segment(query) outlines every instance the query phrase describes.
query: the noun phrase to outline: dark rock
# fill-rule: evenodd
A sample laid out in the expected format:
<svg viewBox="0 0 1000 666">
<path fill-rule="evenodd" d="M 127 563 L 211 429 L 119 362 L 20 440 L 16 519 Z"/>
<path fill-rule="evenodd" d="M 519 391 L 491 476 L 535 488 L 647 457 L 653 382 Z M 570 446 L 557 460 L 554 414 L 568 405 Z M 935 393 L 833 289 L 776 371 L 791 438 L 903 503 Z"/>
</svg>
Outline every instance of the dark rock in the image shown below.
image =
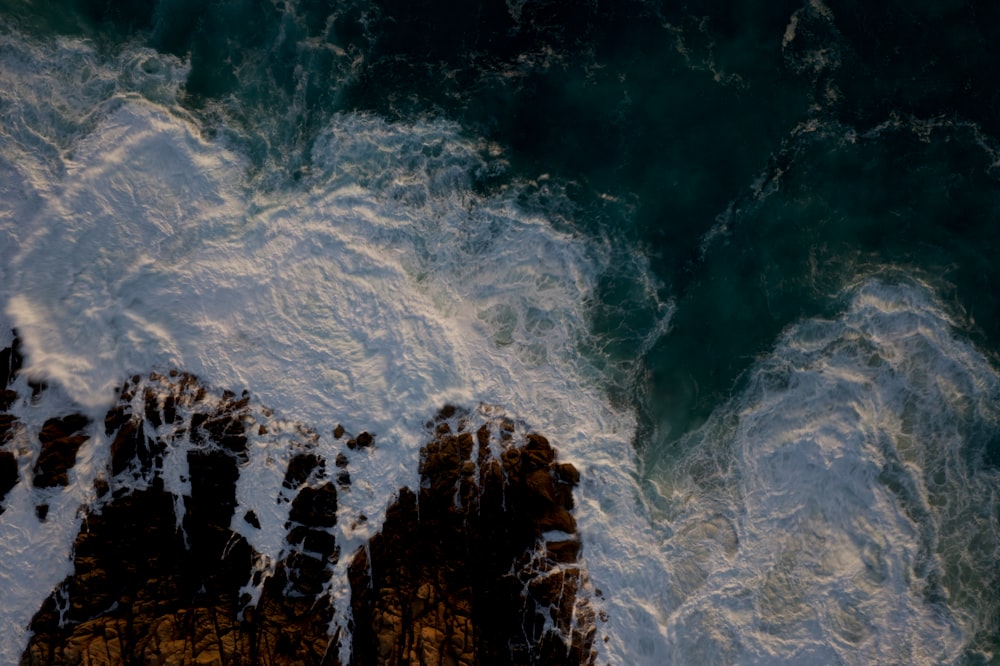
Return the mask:
<svg viewBox="0 0 1000 666">
<path fill-rule="evenodd" d="M 14 333 L 14 338 L 11 346 L 0 350 L 0 389 L 4 389 L 11 384 L 12 384 L 23 365 L 23 357 L 20 347 L 20 340 L 15 330 Z"/>
<path fill-rule="evenodd" d="M 132 417 L 130 404 L 119 404 L 120 412 L 105 422 L 120 426 L 112 441 L 112 468 L 132 471 L 151 482 L 142 490 L 132 490 L 130 479 L 98 480 L 100 502 L 88 512 L 74 546 L 74 571 L 46 601 L 31 622 L 31 639 L 20 663 L 33 665 L 103 663 L 308 664 L 335 666 L 338 662 L 335 641 L 328 633 L 333 608 L 324 593 L 329 576 L 329 563 L 338 557 L 335 537 L 324 526 L 335 524 L 336 498 L 329 483 L 300 491 L 292 506 L 303 523 L 271 578 L 256 580 L 262 588 L 258 603 L 250 608 L 240 591 L 254 579 L 253 563 L 257 558 L 248 542 L 228 528 L 237 505 L 235 492 L 243 451 L 236 444 L 244 406 L 224 398 L 216 409 L 204 402 L 208 397 L 184 375 L 183 385 L 160 378 L 151 400 L 147 391 L 122 391 L 122 395 L 141 395 L 141 417 Z M 200 442 L 184 457 L 192 494 L 180 501 L 167 491 L 160 475 L 162 458 L 179 436 L 200 431 Z M 168 404 L 163 391 L 173 392 L 177 429 L 151 442 L 141 433 L 160 404 Z M 56 442 L 81 423 L 66 417 L 46 430 L 46 442 Z M 250 511 L 243 519 L 259 527 L 259 519 Z M 175 508 L 184 507 L 179 529 Z M 48 507 L 42 504 L 36 508 L 42 520 Z M 163 417 L 161 425 L 175 422 Z"/>
<path fill-rule="evenodd" d="M 569 563 L 576 562 L 580 551 L 581 545 L 578 540 L 564 540 L 566 541 L 546 542 L 546 557 L 554 563 Z"/>
<path fill-rule="evenodd" d="M 120 403 L 109 410 L 105 417 L 105 433 L 108 437 L 113 433 L 119 430 L 130 417 L 130 412 L 126 410 L 125 406 Z"/>
<path fill-rule="evenodd" d="M 325 529 L 316 529 L 300 525 L 288 532 L 287 543 L 296 545 L 309 552 L 331 558 L 337 551 L 335 536 Z"/>
<path fill-rule="evenodd" d="M 2 504 L 7 494 L 17 483 L 19 479 L 18 465 L 16 456 L 11 451 L 0 451 L 0 514 L 4 510 Z"/>
<path fill-rule="evenodd" d="M 574 486 L 578 485 L 580 478 L 580 474 L 574 465 L 567 463 L 563 463 L 555 466 L 556 473 L 560 481 L 570 484 Z"/>
<path fill-rule="evenodd" d="M 339 439 L 344 435 L 345 431 L 344 427 L 340 423 L 333 429 L 333 434 L 334 438 Z"/>
<path fill-rule="evenodd" d="M 134 461 L 142 468 L 151 468 L 156 448 L 153 442 L 149 441 L 143 433 L 140 420 L 129 420 L 117 432 L 110 448 L 111 458 L 111 475 L 117 475 L 129 468 L 130 464 Z"/>
<path fill-rule="evenodd" d="M 289 517 L 290 521 L 312 526 L 331 527 L 336 524 L 337 498 L 336 491 L 332 483 L 328 482 L 316 488 L 311 487 L 303 488 L 293 502 Z"/>
<path fill-rule="evenodd" d="M 151 424 L 154 428 L 158 428 L 162 424 L 162 420 L 160 412 L 159 396 L 151 387 L 147 387 L 144 394 L 145 402 L 145 414 L 147 422 Z"/>
<path fill-rule="evenodd" d="M 246 450 L 247 440 L 244 427 L 238 415 L 221 411 L 218 415 L 208 419 L 203 423 L 203 427 L 210 435 L 213 442 L 237 454 L 244 454 Z"/>
<path fill-rule="evenodd" d="M 533 433 L 515 443 L 513 422 L 503 421 L 484 425 L 475 433 L 454 434 L 439 421 L 454 416 L 454 411 L 444 409 L 437 423 L 428 424 L 436 436 L 421 450 L 419 494 L 403 488 L 388 511 L 381 531 L 356 553 L 349 568 L 355 628 L 352 658 L 356 664 L 412 664 L 433 663 L 478 664 L 593 664 L 595 618 L 581 591 L 583 572 L 575 565 L 580 550 L 571 513 L 572 494 L 560 492 L 559 487 L 571 488 L 574 468 L 555 463 L 555 452 L 545 438 Z M 543 544 L 541 534 L 555 530 L 566 533 L 566 539 Z M 491 444 L 503 451 L 499 459 L 492 456 Z"/>
<path fill-rule="evenodd" d="M 57 486 L 66 486 L 68 482 L 67 472 L 75 465 L 77 450 L 89 437 L 83 431 L 91 424 L 88 418 L 80 414 L 73 414 L 68 417 L 48 419 L 39 433 L 41 449 L 34 468 L 33 481 L 35 487 L 44 488 Z"/>
<path fill-rule="evenodd" d="M 172 394 L 168 394 L 164 401 L 163 412 L 163 418 L 164 422 L 171 424 L 175 423 L 177 419 L 177 414 L 176 397 Z"/>
<path fill-rule="evenodd" d="M 290 462 L 283 483 L 284 486 L 289 489 L 296 489 L 303 485 L 314 473 L 321 473 L 324 469 L 325 465 L 322 459 L 314 453 L 294 455 Z"/>
<path fill-rule="evenodd" d="M 258 437 L 287 430 L 284 425 L 257 422 L 267 409 L 249 410 L 249 394 L 213 393 L 188 374 L 175 372 L 126 381 L 103 423 L 110 442 L 109 469 L 96 475 L 96 502 L 87 511 L 73 548 L 73 574 L 63 581 L 33 617 L 22 665 L 177 663 L 338 666 L 340 637 L 329 634 L 334 618 L 331 577 L 340 556 L 337 487 L 351 484 L 347 457 L 338 452 L 331 476 L 313 435 L 302 427 L 275 503 L 289 502 L 284 548 L 277 562 L 269 565 L 231 525 L 235 516 L 261 530 L 259 515 L 239 507 L 235 488 L 249 456 L 246 428 L 254 427 Z M 512 422 L 447 406 L 431 425 L 432 438 L 420 452 L 418 492 L 403 488 L 387 510 L 383 529 L 352 557 L 349 569 L 353 664 L 592 664 L 596 620 L 586 598 L 586 577 L 579 560 L 581 546 L 571 511 L 579 472 L 571 465 L 558 462 L 550 442 Z M 34 470 L 35 486 L 63 485 L 91 423 L 75 414 L 46 422 L 38 436 L 43 446 Z M 0 489 L 4 494 L 18 482 L 17 456 L 0 448 Z M 191 491 L 187 497 L 174 497 L 163 477 L 164 469 L 178 466 Z M 0 446 L 21 426 L 12 418 L 0 419 Z M 374 436 L 364 431 L 347 442 L 350 448 L 374 446 Z M 36 505 L 38 520 L 46 520 L 49 504 Z M 475 417 L 488 419 L 477 431 L 471 424 Z M 369 520 L 359 514 L 351 529 Z"/>
<path fill-rule="evenodd" d="M 15 426 L 18 422 L 12 414 L 0 413 L 0 445 L 3 445 L 12 439 L 14 434 Z"/>
</svg>

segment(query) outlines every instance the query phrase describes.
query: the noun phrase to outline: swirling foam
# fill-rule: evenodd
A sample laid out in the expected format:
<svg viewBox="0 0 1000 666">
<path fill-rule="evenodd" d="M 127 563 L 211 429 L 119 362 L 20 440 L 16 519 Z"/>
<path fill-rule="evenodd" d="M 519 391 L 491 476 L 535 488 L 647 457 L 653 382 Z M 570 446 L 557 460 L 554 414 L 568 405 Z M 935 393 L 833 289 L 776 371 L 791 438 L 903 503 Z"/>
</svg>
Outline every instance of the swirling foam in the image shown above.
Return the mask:
<svg viewBox="0 0 1000 666">
<path fill-rule="evenodd" d="M 524 192 L 515 187 L 482 196 L 472 185 L 477 171 L 492 168 L 482 155 L 490 150 L 445 121 L 392 124 L 364 114 L 336 114 L 313 147 L 311 171 L 277 189 L 272 174 L 252 172 L 237 150 L 203 138 L 197 125 L 174 103 L 180 63 L 132 48 L 103 61 L 85 42 L 69 40 L 45 47 L 14 40 L 17 69 L 0 62 L 17 105 L 7 106 L 27 122 L 0 138 L 3 190 L 22 193 L 23 206 L 1 209 L 0 230 L 13 240 L 3 258 L 5 313 L 23 337 L 30 373 L 46 378 L 99 422 L 123 377 L 153 369 L 182 368 L 217 386 L 248 390 L 280 416 L 314 427 L 327 440 L 334 423 L 375 433 L 378 445 L 362 459 L 344 509 L 369 515 L 375 528 L 395 488 L 415 481 L 423 422 L 446 402 L 499 404 L 550 437 L 564 459 L 577 463 L 584 475 L 577 513 L 593 584 L 607 591 L 609 643 L 599 645 L 608 659 L 628 663 L 637 621 L 655 642 L 659 629 L 640 598 L 652 590 L 629 586 L 630 568 L 655 576 L 641 560 L 629 560 L 639 538 L 652 535 L 638 503 L 632 414 L 608 404 L 600 358 L 588 360 L 577 350 L 589 341 L 588 312 L 601 274 L 629 249 L 575 235 L 568 226 L 518 204 Z M 5 642 L 0 658 L 16 662 L 25 624 L 65 569 L 79 504 L 88 497 L 91 469 L 51 507 L 47 524 L 35 521 L 29 499 L 12 503 L 0 524 L 59 534 L 43 559 L 23 540 L 3 540 L 4 585 L 15 576 L 38 582 L 0 617 L 3 632 L 17 638 Z M 29 91 L 38 81 L 51 90 L 87 88 L 70 67 L 82 54 L 100 85 L 55 107 Z M 98 434 L 86 448 L 97 462 L 106 443 Z M 347 553 L 367 535 L 361 530 L 343 536 Z M 31 493 L 24 480 L 16 493 Z M 51 150 L 33 151 L 39 141 Z"/>
<path fill-rule="evenodd" d="M 992 649 L 981 639 L 997 632 L 995 588 L 1000 581 L 998 520 L 1000 472 L 983 464 L 984 451 L 1000 434 L 1000 378 L 990 361 L 959 336 L 928 285 L 909 279 L 891 281 L 873 277 L 854 287 L 844 314 L 835 320 L 805 320 L 783 333 L 774 350 L 751 369 L 746 389 L 683 443 L 683 453 L 668 455 L 651 466 L 650 480 L 659 489 L 661 519 L 673 528 L 663 545 L 671 564 L 669 640 L 676 650 L 673 663 L 876 663 L 925 664 L 956 663 L 969 651 Z"/>
</svg>

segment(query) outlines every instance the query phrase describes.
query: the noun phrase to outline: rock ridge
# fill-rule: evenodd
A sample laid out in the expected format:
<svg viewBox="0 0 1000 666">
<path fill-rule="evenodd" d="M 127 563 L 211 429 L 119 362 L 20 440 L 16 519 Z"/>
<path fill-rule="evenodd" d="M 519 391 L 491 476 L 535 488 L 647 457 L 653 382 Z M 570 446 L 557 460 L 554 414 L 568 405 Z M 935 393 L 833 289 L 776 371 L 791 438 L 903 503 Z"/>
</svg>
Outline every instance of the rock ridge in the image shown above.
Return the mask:
<svg viewBox="0 0 1000 666">
<path fill-rule="evenodd" d="M 428 423 L 427 441 L 418 454 L 419 487 L 389 498 L 382 529 L 349 555 L 342 553 L 346 535 L 367 516 L 346 516 L 338 494 L 352 491 L 351 461 L 372 447 L 388 446 L 369 432 L 349 433 L 339 422 L 328 437 L 277 417 L 247 394 L 209 388 L 194 375 L 175 370 L 132 377 L 118 389 L 118 400 L 99 424 L 74 411 L 53 415 L 31 429 L 17 417 L 50 388 L 20 376 L 24 361 L 17 336 L 0 354 L 0 512 L 10 490 L 22 483 L 35 498 L 40 529 L 48 513 L 47 499 L 79 481 L 73 467 L 85 446 L 93 459 L 102 460 L 72 551 L 73 572 L 55 588 L 33 617 L 21 665 L 174 664 L 293 664 L 326 666 L 360 664 L 593 664 L 595 621 L 572 507 L 579 471 L 558 460 L 549 440 L 491 406 L 471 410 L 447 406 Z M 271 474 L 273 494 L 247 504 L 239 489 L 243 474 Z M 270 529 L 281 535 L 278 552 L 256 549 L 256 536 Z M 336 571 L 346 572 L 350 599 L 336 603 Z M 350 617 L 339 617 L 336 608 L 350 608 Z"/>
</svg>

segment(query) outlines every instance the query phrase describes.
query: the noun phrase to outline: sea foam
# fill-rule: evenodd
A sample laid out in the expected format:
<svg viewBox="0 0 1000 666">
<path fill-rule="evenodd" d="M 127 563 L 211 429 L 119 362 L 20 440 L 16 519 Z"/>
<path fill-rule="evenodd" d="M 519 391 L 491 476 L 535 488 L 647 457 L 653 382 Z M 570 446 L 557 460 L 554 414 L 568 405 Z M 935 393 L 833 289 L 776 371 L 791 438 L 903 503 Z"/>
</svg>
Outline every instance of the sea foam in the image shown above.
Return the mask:
<svg viewBox="0 0 1000 666">
<path fill-rule="evenodd" d="M 843 314 L 835 319 L 807 319 L 787 329 L 771 352 L 750 369 L 745 388 L 677 449 L 650 463 L 649 478 L 660 496 L 657 520 L 670 527 L 662 543 L 671 568 L 668 640 L 675 648 L 673 663 L 866 663 L 951 664 L 970 653 L 992 649 L 979 641 L 996 630 L 997 557 L 1000 545 L 996 530 L 998 471 L 983 463 L 984 451 L 1000 432 L 1000 378 L 988 359 L 956 333 L 954 323 L 927 283 L 898 275 L 869 277 L 849 288 Z"/>
<path fill-rule="evenodd" d="M 603 360 L 581 354 L 580 347 L 600 348 L 589 339 L 588 312 L 601 274 L 631 249 L 577 234 L 557 212 L 571 208 L 566 201 L 545 212 L 522 204 L 526 190 L 515 185 L 482 195 L 472 182 L 489 164 L 490 147 L 444 120 L 394 124 L 366 114 L 335 114 L 312 147 L 311 168 L 279 188 L 265 168 L 250 169 L 236 145 L 204 138 L 197 124 L 172 101 L 183 64 L 139 49 L 102 59 L 83 41 L 67 40 L 45 48 L 25 41 L 5 53 L 18 64 L 8 82 L 19 114 L 31 122 L 0 138 L 5 191 L 20 193 L 23 205 L 3 209 L 0 230 L 12 240 L 2 256 L 4 317 L 23 336 L 28 375 L 48 380 L 59 399 L 44 410 L 81 409 L 99 423 L 123 377 L 178 367 L 219 388 L 247 389 L 279 418 L 304 424 L 318 433 L 321 451 L 336 423 L 375 434 L 377 446 L 360 455 L 341 511 L 367 514 L 372 533 L 397 488 L 416 482 L 417 452 L 427 437 L 422 424 L 445 403 L 499 405 L 551 439 L 561 458 L 575 463 L 583 473 L 576 512 L 593 589 L 602 589 L 601 659 L 633 664 L 632 652 L 661 643 L 660 622 L 644 600 L 663 571 L 639 499 L 631 410 L 613 407 L 605 395 Z M 0 524 L 11 536 L 0 541 L 4 589 L 24 585 L 0 617 L 5 640 L 0 660 L 17 661 L 27 622 L 57 580 L 65 574 L 79 505 L 89 502 L 92 476 L 106 458 L 107 442 L 96 429 L 85 451 L 91 466 L 54 500 L 44 525 L 35 518 L 27 467 L 37 454 L 37 441 L 23 450 L 22 476 Z M 39 78 L 51 89 L 85 87 L 68 63 L 83 56 L 100 86 L 55 108 L 29 90 Z M 273 495 L 276 476 L 254 463 L 237 491 L 241 501 L 253 504 Z M 273 559 L 281 539 L 274 535 L 256 537 L 255 547 Z M 364 528 L 342 535 L 349 553 L 370 535 Z M 52 541 L 42 557 L 33 544 L 41 534 Z M 347 610 L 346 582 L 339 581 L 337 602 Z M 263 526 L 278 531 L 278 515 Z M 33 151 L 39 140 L 51 150 Z"/>
</svg>

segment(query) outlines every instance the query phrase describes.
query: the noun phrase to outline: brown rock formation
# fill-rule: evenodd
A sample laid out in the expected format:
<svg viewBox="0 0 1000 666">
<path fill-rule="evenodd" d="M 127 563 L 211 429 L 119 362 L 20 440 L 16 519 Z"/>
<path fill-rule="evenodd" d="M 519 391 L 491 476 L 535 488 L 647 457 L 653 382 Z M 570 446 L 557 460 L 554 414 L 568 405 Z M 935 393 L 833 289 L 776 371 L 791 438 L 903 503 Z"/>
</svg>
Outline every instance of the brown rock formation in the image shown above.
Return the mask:
<svg viewBox="0 0 1000 666">
<path fill-rule="evenodd" d="M 448 407 L 431 426 L 436 436 L 421 452 L 421 485 L 417 495 L 405 488 L 388 510 L 382 532 L 357 553 L 350 567 L 354 624 L 353 661 L 358 664 L 593 664 L 594 614 L 578 592 L 584 577 L 576 563 L 579 547 L 572 515 L 572 487 L 580 478 L 572 465 L 554 463 L 555 453 L 545 438 L 533 433 L 519 438 L 513 423 L 499 419 L 470 432 L 466 415 Z"/>
<path fill-rule="evenodd" d="M 178 374 L 169 379 L 155 374 L 144 387 L 137 378 L 123 387 L 120 402 L 105 420 L 112 439 L 111 479 L 100 483 L 101 501 L 84 522 L 74 548 L 74 573 L 48 598 L 31 623 L 32 637 L 21 664 L 337 664 L 337 650 L 328 630 L 333 611 L 324 588 L 337 555 L 335 540 L 329 530 L 336 522 L 336 492 L 315 455 L 296 456 L 289 467 L 285 485 L 293 492 L 284 557 L 269 573 L 254 566 L 260 559 L 244 538 L 229 529 L 237 502 L 235 492 L 240 465 L 247 457 L 246 426 L 253 420 L 246 397 L 236 401 L 234 394 L 210 395 L 189 375 Z M 161 474 L 166 455 L 184 455 L 191 494 L 180 499 L 165 490 Z M 246 591 L 260 585 L 260 597 L 254 604 Z M 156 438 L 143 433 L 157 431 Z"/>
<path fill-rule="evenodd" d="M 78 448 L 90 437 L 85 432 L 91 421 L 81 414 L 72 414 L 68 416 L 49 419 L 43 426 L 39 434 L 41 450 L 34 468 L 34 486 L 40 488 L 59 486 L 66 486 L 68 482 L 67 472 L 75 465 Z"/>
<path fill-rule="evenodd" d="M 275 420 L 246 394 L 210 391 L 189 374 L 174 372 L 126 381 L 103 423 L 109 445 L 108 470 L 95 481 L 97 499 L 87 511 L 73 548 L 74 573 L 61 583 L 35 615 L 21 665 L 180 664 L 291 664 L 329 666 L 340 664 L 340 638 L 333 627 L 351 627 L 352 664 L 593 664 L 594 617 L 586 598 L 571 494 L 580 477 L 573 465 L 558 463 L 548 440 L 486 410 L 474 414 L 448 407 L 429 425 L 433 438 L 420 452 L 420 490 L 402 489 L 388 510 L 383 530 L 355 554 L 348 567 L 353 618 L 335 618 L 330 579 L 341 555 L 337 539 L 338 493 L 350 487 L 350 455 L 367 455 L 376 438 L 366 431 L 343 440 L 346 430 L 337 426 L 329 464 L 310 430 Z M 283 550 L 276 562 L 267 561 L 241 536 L 262 528 L 264 514 L 239 506 L 236 489 L 240 474 L 256 451 L 285 451 L 292 449 L 275 503 L 287 510 Z M 44 499 L 70 482 L 78 448 L 93 429 L 85 417 L 73 414 L 49 419 L 35 435 L 40 447 L 31 483 Z M 6 448 L 20 427 L 5 405 L 0 408 L 0 498 L 20 480 L 16 454 Z M 21 363 L 16 344 L 0 354 L 0 379 L 13 383 Z M 43 521 L 50 506 L 39 502 L 37 516 Z"/>
</svg>

